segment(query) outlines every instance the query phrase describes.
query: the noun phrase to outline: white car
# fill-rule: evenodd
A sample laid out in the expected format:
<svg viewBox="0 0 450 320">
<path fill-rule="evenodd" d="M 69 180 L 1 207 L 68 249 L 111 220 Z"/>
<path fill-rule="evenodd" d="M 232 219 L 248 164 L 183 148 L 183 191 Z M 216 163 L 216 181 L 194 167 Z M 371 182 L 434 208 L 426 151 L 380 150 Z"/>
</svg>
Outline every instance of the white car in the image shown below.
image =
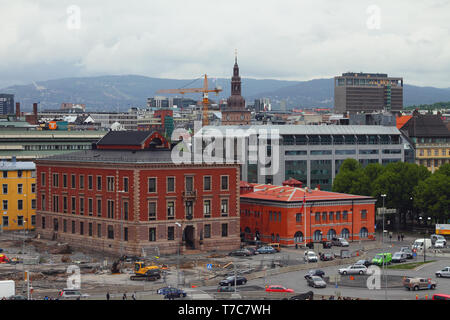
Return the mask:
<svg viewBox="0 0 450 320">
<path fill-rule="evenodd" d="M 352 274 L 361 274 L 359 275 L 366 274 L 367 272 L 367 267 L 361 264 L 353 264 L 355 265 L 351 265 L 345 268 L 342 268 L 338 270 L 339 274 L 343 275 Z"/>
<path fill-rule="evenodd" d="M 440 270 L 435 273 L 437 277 L 450 277 L 450 267 L 446 267 L 441 270 Z"/>
<path fill-rule="evenodd" d="M 304 257 L 306 262 L 318 262 L 318 258 L 317 254 L 313 251 L 306 251 L 305 253 L 305 257 Z"/>
<path fill-rule="evenodd" d="M 445 240 L 443 240 L 439 239 L 438 241 L 437 239 L 434 245 L 435 248 L 445 248 L 445 244 L 446 244 Z"/>
</svg>

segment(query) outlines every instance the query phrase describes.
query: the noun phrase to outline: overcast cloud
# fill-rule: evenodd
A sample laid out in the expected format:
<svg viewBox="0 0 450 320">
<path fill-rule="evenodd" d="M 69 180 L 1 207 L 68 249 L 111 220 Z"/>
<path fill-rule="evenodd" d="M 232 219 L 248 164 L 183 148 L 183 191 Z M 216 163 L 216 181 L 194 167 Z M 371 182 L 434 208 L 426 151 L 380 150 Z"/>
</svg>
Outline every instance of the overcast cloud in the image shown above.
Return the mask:
<svg viewBox="0 0 450 320">
<path fill-rule="evenodd" d="M 188 79 L 196 78 L 205 73 L 213 77 L 230 77 L 236 48 L 243 77 L 303 80 L 335 76 L 347 71 L 380 72 L 404 77 L 406 83 L 425 86 L 449 87 L 450 63 L 450 0 L 400 1 L 331 0 L 327 1 L 285 0 L 190 0 L 128 0 L 124 1 L 88 0 L 0 0 L 1 17 L 0 22 L 0 87 L 62 77 L 127 74 Z"/>
</svg>

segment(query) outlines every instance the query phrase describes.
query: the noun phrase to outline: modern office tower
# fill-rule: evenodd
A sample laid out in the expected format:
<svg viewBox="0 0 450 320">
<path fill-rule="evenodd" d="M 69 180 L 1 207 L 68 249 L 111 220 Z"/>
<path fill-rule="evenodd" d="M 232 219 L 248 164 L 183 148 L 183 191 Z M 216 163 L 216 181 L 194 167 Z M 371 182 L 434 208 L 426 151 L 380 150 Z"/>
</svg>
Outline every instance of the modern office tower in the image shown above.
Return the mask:
<svg viewBox="0 0 450 320">
<path fill-rule="evenodd" d="M 10 114 L 14 114 L 14 95 L 12 94 L 0 94 L 0 114 L 5 115 Z"/>
</svg>

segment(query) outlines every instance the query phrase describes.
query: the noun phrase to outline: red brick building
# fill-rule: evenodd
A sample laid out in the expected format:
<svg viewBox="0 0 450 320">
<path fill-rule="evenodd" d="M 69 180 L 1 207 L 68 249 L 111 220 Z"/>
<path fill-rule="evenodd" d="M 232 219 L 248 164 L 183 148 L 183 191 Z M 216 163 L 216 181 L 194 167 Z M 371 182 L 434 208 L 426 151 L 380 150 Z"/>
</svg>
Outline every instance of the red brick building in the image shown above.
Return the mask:
<svg viewBox="0 0 450 320">
<path fill-rule="evenodd" d="M 336 193 L 310 189 L 301 187 L 301 182 L 292 179 L 284 182 L 282 186 L 252 184 L 241 182 L 241 231 L 245 239 L 252 240 L 256 239 L 266 243 L 271 242 L 278 242 L 282 245 L 288 246 L 303 245 L 310 242 L 317 242 L 334 237 L 341 237 L 351 240 L 374 239 L 375 207 L 376 199 L 370 197 Z"/>
<path fill-rule="evenodd" d="M 177 253 L 179 246 L 182 253 L 189 249 L 206 250 L 231 250 L 240 246 L 239 227 L 239 166 L 232 164 L 215 165 L 197 164 L 173 164 L 167 141 L 157 132 L 116 131 L 110 132 L 97 143 L 94 149 L 46 158 L 37 160 L 37 232 L 46 238 L 55 238 L 77 247 L 122 254 L 141 254 L 142 249 L 157 250 L 161 253 Z"/>
</svg>

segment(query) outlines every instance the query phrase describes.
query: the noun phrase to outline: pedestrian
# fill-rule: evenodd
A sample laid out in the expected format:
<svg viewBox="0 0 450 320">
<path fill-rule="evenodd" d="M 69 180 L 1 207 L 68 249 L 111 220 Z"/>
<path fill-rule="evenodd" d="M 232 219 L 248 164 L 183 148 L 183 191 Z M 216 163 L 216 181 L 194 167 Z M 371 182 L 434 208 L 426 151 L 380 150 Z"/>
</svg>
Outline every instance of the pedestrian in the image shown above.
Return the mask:
<svg viewBox="0 0 450 320">
<path fill-rule="evenodd" d="M 132 299 L 135 300 L 136 300 L 136 293 L 133 293 L 132 295 Z"/>
<path fill-rule="evenodd" d="M 404 238 L 404 234 L 402 232 L 401 236 L 401 240 L 403 243 Z"/>
<path fill-rule="evenodd" d="M 125 292 L 123 295 L 123 300 L 127 300 L 127 296 Z"/>
<path fill-rule="evenodd" d="M 399 242 L 401 237 L 400 234 L 398 234 L 398 240 Z"/>
<path fill-rule="evenodd" d="M 110 294 L 111 293 L 107 292 L 106 297 L 107 300 L 110 300 Z"/>
</svg>

